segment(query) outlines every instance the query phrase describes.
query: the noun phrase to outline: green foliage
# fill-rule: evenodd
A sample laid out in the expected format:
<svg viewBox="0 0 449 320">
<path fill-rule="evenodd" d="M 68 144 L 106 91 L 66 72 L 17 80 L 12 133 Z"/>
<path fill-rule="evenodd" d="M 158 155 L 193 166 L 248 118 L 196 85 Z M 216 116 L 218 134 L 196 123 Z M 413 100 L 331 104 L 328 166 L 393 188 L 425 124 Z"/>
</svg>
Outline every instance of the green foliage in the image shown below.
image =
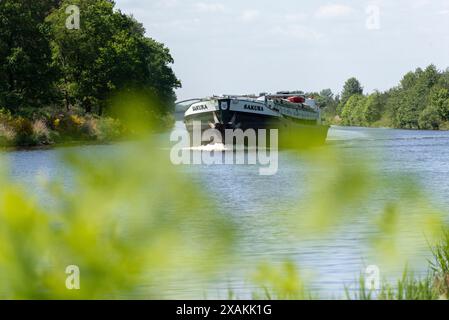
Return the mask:
<svg viewBox="0 0 449 320">
<path fill-rule="evenodd" d="M 14 112 L 20 112 L 21 108 L 31 104 L 38 108 L 51 101 L 53 94 L 54 71 L 51 65 L 51 54 L 49 45 L 50 37 L 50 26 L 44 22 L 45 17 L 53 6 L 53 1 L 45 0 L 39 1 L 17 0 L 1 0 L 0 5 L 0 105 L 4 106 Z"/>
<path fill-rule="evenodd" d="M 362 274 L 359 278 L 357 289 L 355 291 L 351 291 L 347 286 L 345 289 L 347 300 L 429 300 L 438 300 L 440 297 L 434 285 L 433 277 L 429 275 L 423 278 L 422 279 L 405 270 L 401 279 L 399 279 L 395 285 L 393 285 L 386 281 L 382 282 L 380 290 L 374 290 L 367 288 L 364 276 Z"/>
<path fill-rule="evenodd" d="M 366 124 L 372 124 L 380 120 L 381 120 L 382 115 L 385 102 L 384 103 L 384 98 L 382 94 L 378 92 L 376 92 L 370 95 L 369 95 L 365 104 L 365 108 L 363 111 L 363 117 Z"/>
<path fill-rule="evenodd" d="M 31 121 L 27 119 L 20 117 L 19 117 L 12 122 L 12 127 L 15 133 L 15 145 L 23 146 L 27 146 L 34 145 L 33 134 L 34 134 L 33 129 L 33 125 Z"/>
<path fill-rule="evenodd" d="M 53 131 L 54 139 L 58 142 L 63 143 L 69 141 L 89 141 L 108 142 L 122 138 L 124 130 L 122 124 L 119 120 L 107 117 L 82 116 L 72 113 L 63 113 L 50 119 Z"/>
<path fill-rule="evenodd" d="M 47 125 L 45 121 L 41 120 L 37 120 L 33 122 L 33 139 L 36 145 L 49 145 L 53 143 L 53 141 L 51 136 L 51 132 Z"/>
<path fill-rule="evenodd" d="M 171 68 L 173 61 L 169 51 L 164 45 L 146 37 L 144 27 L 133 18 L 114 9 L 115 2 L 107 0 L 45 0 L 39 1 L 17 0 L 1 0 L 0 5 L 0 104 L 15 113 L 31 119 L 43 108 L 52 108 L 52 114 L 80 106 L 87 113 L 103 114 L 110 98 L 118 92 L 129 90 L 146 90 L 161 101 L 159 112 L 165 114 L 171 112 L 175 101 L 174 89 L 181 86 Z M 82 16 L 80 30 L 69 30 L 66 26 L 67 15 L 65 11 L 68 5 L 76 5 L 80 8 Z"/>
<path fill-rule="evenodd" d="M 350 98 L 354 95 L 363 95 L 363 88 L 360 83 L 357 79 L 353 77 L 347 80 L 344 86 L 343 91 L 341 95 L 341 99 L 339 107 L 339 108 L 340 113 Z"/>
<path fill-rule="evenodd" d="M 302 281 L 296 266 L 293 262 L 286 262 L 279 266 L 275 266 L 268 264 L 263 264 L 259 266 L 257 271 L 253 276 L 252 282 L 258 287 L 261 288 L 261 292 L 253 292 L 253 298 L 257 300 L 259 299 L 276 300 L 284 300 L 288 299 L 293 300 L 303 300 L 308 298 L 304 284 Z"/>
<path fill-rule="evenodd" d="M 442 123 L 442 119 L 440 116 L 438 108 L 433 105 L 429 105 L 427 108 L 422 111 L 419 117 L 419 126 L 421 129 L 432 130 L 439 130 L 440 128 L 440 124 Z"/>
<path fill-rule="evenodd" d="M 327 117 L 331 117 L 336 115 L 337 106 L 339 102 L 337 96 L 336 98 L 331 90 L 332 89 L 323 89 L 318 95 L 314 95 L 316 101 L 318 106 L 323 110 L 324 110 L 326 118 Z"/>
<path fill-rule="evenodd" d="M 389 112 L 394 126 L 398 128 L 416 129 L 425 128 L 438 128 L 437 116 L 431 114 L 436 110 L 429 106 L 429 97 L 434 88 L 437 84 L 442 74 L 438 71 L 434 65 L 431 65 L 424 70 L 418 69 L 413 73 L 408 73 L 401 82 L 401 86 L 389 92 L 387 104 L 386 108 Z"/>
<path fill-rule="evenodd" d="M 438 71 L 434 65 L 430 65 L 424 70 L 419 68 L 414 72 L 410 72 L 405 75 L 398 86 L 382 93 L 377 91 L 368 97 L 363 110 L 361 110 L 362 107 L 353 101 L 347 106 L 351 97 L 350 93 L 356 91 L 357 83 L 354 79 L 346 83 L 343 95 L 342 101 L 339 106 L 340 112 L 342 119 L 342 124 L 347 125 L 370 126 L 377 126 L 382 125 L 396 128 L 437 130 L 446 128 L 449 120 L 449 70 L 443 71 Z"/>
<path fill-rule="evenodd" d="M 349 98 L 342 111 L 341 116 L 343 120 L 343 125 L 356 126 L 363 126 L 366 124 L 365 115 L 366 110 L 367 98 L 362 95 L 354 95 Z"/>
<path fill-rule="evenodd" d="M 168 49 L 161 44 L 145 36 L 145 31 L 141 24 L 131 17 L 114 10 L 114 3 L 104 0 L 83 0 L 71 1 L 67 0 L 46 19 L 52 27 L 53 38 L 51 43 L 54 64 L 60 71 L 61 76 L 58 83 L 64 95 L 67 105 L 71 102 L 81 105 L 87 112 L 96 112 L 102 116 L 107 101 L 118 92 L 131 89 L 136 90 L 147 90 L 164 102 L 164 108 L 158 111 L 165 112 L 170 111 L 175 99 L 175 95 L 173 89 L 179 87 L 180 83 L 169 66 L 173 61 Z M 68 30 L 65 26 L 66 15 L 65 8 L 74 4 L 79 6 L 82 13 L 81 26 L 80 30 Z"/>
<path fill-rule="evenodd" d="M 139 294 L 146 299 L 162 298 L 167 287 L 167 279 L 189 278 L 195 276 L 206 278 L 223 261 L 217 255 L 217 251 L 226 256 L 232 243 L 234 227 L 213 205 L 190 179 L 177 171 L 168 163 L 166 153 L 153 153 L 155 146 L 151 141 L 128 146 L 124 152 L 101 154 L 101 162 L 96 154 L 67 154 L 65 161 L 69 164 L 75 180 L 69 191 L 54 180 L 47 188 L 51 193 L 51 209 L 41 206 L 29 194 L 2 174 L 0 191 L 0 299 L 98 299 L 125 298 Z M 69 264 L 79 266 L 81 273 L 81 290 L 66 290 L 66 268 Z M 144 280 L 148 285 L 142 295 L 140 283 Z"/>
<path fill-rule="evenodd" d="M 440 295 L 442 295 L 445 299 L 449 299 L 449 231 L 446 231 L 440 242 L 432 248 L 432 251 L 434 260 L 430 262 L 432 271 L 435 275 L 436 283 L 436 287 Z"/>
<path fill-rule="evenodd" d="M 49 145 L 59 143 L 87 141 L 108 142 L 119 139 L 123 137 L 124 129 L 121 121 L 108 117 L 98 117 L 90 115 L 85 116 L 81 116 L 75 113 L 63 113 L 47 118 L 42 118 L 34 120 L 30 120 L 21 116 L 15 117 L 8 111 L 4 111 L 0 110 L 0 147 L 25 147 Z"/>
<path fill-rule="evenodd" d="M 12 115 L 10 110 L 4 108 L 0 108 L 0 121 L 4 122 L 8 122 L 12 120 Z"/>
<path fill-rule="evenodd" d="M 430 94 L 429 99 L 429 105 L 435 108 L 436 111 L 440 118 L 441 117 L 442 121 L 448 121 L 449 119 L 449 86 L 448 88 L 444 88 L 434 87 Z"/>
<path fill-rule="evenodd" d="M 117 120 L 112 118 L 107 118 L 103 117 L 99 119 L 89 119 L 84 123 L 88 129 L 87 136 L 93 136 L 99 141 L 113 141 L 118 139 L 122 136 L 123 130 L 121 123 Z"/>
<path fill-rule="evenodd" d="M 434 284 L 433 278 L 430 275 L 422 279 L 418 278 L 412 273 L 405 271 L 402 278 L 397 282 L 396 287 L 394 287 L 388 284 L 383 284 L 381 291 L 378 296 L 378 300 L 436 300 L 440 298 Z"/>
</svg>

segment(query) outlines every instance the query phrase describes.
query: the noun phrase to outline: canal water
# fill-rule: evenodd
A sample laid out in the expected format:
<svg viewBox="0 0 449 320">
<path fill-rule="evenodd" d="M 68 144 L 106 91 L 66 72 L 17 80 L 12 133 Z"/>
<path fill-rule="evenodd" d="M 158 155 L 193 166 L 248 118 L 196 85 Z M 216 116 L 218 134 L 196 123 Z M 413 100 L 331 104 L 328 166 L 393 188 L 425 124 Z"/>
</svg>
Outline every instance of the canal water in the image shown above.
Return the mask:
<svg viewBox="0 0 449 320">
<path fill-rule="evenodd" d="M 345 286 L 350 287 L 367 265 L 381 265 L 369 251 L 369 242 L 373 235 L 373 230 L 370 224 L 376 211 L 352 216 L 348 222 L 331 233 L 324 233 L 312 238 L 302 239 L 296 236 L 309 231 L 301 229 L 301 223 L 294 227 L 297 235 L 291 235 L 289 214 L 307 202 L 308 189 L 312 182 L 308 180 L 313 166 L 295 160 L 290 152 L 281 152 L 279 156 L 279 170 L 275 176 L 259 176 L 257 166 L 188 166 L 181 168 L 191 177 L 192 181 L 203 186 L 210 197 L 216 201 L 222 211 L 227 213 L 237 224 L 241 234 L 235 258 L 222 269 L 212 283 L 191 279 L 179 279 L 172 284 L 164 298 L 227 298 L 230 290 L 240 298 L 250 298 L 256 287 L 250 280 L 255 264 L 262 262 L 278 265 L 287 260 L 295 262 L 308 284 L 308 288 L 315 295 L 326 298 L 343 297 Z M 435 207 L 443 212 L 449 212 L 449 132 L 417 131 L 332 127 L 329 134 L 328 145 L 345 151 L 356 161 L 365 161 L 376 167 L 376 172 L 381 178 L 399 175 L 414 177 Z M 8 160 L 11 178 L 22 183 L 46 204 L 46 193 L 38 186 L 41 178 L 62 180 L 70 188 L 71 173 L 60 158 L 61 149 L 16 151 L 1 155 Z M 425 273 L 429 251 L 425 244 L 416 248 L 416 254 L 408 266 L 419 274 Z M 87 146 L 70 148 L 74 151 L 91 152 L 103 152 L 122 147 L 119 145 Z M 424 236 L 410 230 L 410 242 Z M 397 276 L 403 270 L 397 269 Z"/>
</svg>

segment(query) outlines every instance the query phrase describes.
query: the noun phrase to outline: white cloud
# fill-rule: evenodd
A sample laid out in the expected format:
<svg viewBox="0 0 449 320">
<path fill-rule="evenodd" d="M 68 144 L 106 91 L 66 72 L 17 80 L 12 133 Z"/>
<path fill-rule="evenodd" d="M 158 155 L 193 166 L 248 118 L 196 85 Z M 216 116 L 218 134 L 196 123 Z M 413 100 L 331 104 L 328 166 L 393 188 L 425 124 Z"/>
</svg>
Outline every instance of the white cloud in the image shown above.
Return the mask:
<svg viewBox="0 0 449 320">
<path fill-rule="evenodd" d="M 218 13 L 223 12 L 225 11 L 225 7 L 223 4 L 217 3 L 213 3 L 199 2 L 194 4 L 195 9 L 199 12 L 206 13 Z"/>
<path fill-rule="evenodd" d="M 179 5 L 179 1 L 177 0 L 162 0 L 155 3 L 158 8 L 174 8 L 178 6 Z"/>
<path fill-rule="evenodd" d="M 257 10 L 246 10 L 248 11 L 244 11 L 240 17 L 241 20 L 246 22 L 250 22 L 256 19 L 260 16 L 260 12 Z"/>
<path fill-rule="evenodd" d="M 330 5 L 320 6 L 315 15 L 315 16 L 319 18 L 331 18 L 344 17 L 352 14 L 355 10 L 351 7 L 346 5 L 338 4 L 328 4 Z"/>
<path fill-rule="evenodd" d="M 420 9 L 424 7 L 429 5 L 432 2 L 429 0 L 414 0 L 412 1 L 411 2 L 411 7 L 415 9 Z"/>
<path fill-rule="evenodd" d="M 290 25 L 281 26 L 277 26 L 272 29 L 271 32 L 274 36 L 280 36 L 288 38 L 303 40 L 319 40 L 323 38 L 322 34 L 308 27 L 301 25 L 290 24 Z"/>
<path fill-rule="evenodd" d="M 294 22 L 303 21 L 307 18 L 307 14 L 303 13 L 289 13 L 285 15 L 285 20 L 289 21 L 290 22 Z"/>
</svg>

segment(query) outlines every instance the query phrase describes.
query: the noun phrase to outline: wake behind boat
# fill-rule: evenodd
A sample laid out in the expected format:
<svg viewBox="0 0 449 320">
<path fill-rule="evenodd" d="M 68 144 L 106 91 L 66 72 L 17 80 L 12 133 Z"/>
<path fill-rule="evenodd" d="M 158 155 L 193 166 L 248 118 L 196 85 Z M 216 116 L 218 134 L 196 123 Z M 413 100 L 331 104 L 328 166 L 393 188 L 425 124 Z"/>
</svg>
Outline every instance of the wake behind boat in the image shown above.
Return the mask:
<svg viewBox="0 0 449 320">
<path fill-rule="evenodd" d="M 194 124 L 201 124 L 201 133 L 209 129 L 215 129 L 221 133 L 222 143 L 234 143 L 225 141 L 225 133 L 226 129 L 235 130 L 240 129 L 244 131 L 251 129 L 257 131 L 261 129 L 278 129 L 281 140 L 288 140 L 301 143 L 305 145 L 315 145 L 324 144 L 330 127 L 322 124 L 321 112 L 314 99 L 305 96 L 287 92 L 282 92 L 274 95 L 265 94 L 258 96 L 245 95 L 237 96 L 226 95 L 192 100 L 184 115 L 184 122 L 189 133 L 193 136 Z M 210 141 L 202 141 L 206 144 Z"/>
</svg>

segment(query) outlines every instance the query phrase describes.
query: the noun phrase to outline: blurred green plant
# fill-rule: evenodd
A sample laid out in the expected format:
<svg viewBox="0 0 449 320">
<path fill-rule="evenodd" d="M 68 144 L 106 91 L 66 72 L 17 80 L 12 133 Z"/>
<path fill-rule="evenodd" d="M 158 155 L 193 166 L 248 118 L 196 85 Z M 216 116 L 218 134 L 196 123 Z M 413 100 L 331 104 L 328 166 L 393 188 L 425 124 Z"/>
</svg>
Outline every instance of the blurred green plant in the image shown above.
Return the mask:
<svg viewBox="0 0 449 320">
<path fill-rule="evenodd" d="M 440 241 L 432 247 L 433 260 L 430 261 L 430 266 L 432 271 L 435 276 L 435 285 L 438 291 L 442 298 L 449 299 L 449 231 L 445 231 L 444 235 Z"/>
<path fill-rule="evenodd" d="M 70 190 L 64 189 L 60 183 L 52 181 L 49 185 L 53 201 L 51 210 L 45 209 L 21 187 L 11 182 L 5 173 L 1 175 L 0 204 L 0 297 L 8 299 L 82 299 L 125 298 L 138 293 L 141 298 L 163 298 L 168 278 L 189 278 L 195 275 L 207 278 L 211 270 L 220 263 L 220 258 L 232 249 L 234 226 L 210 203 L 201 190 L 168 163 L 168 156 L 164 152 L 154 151 L 156 147 L 151 140 L 128 145 L 124 151 L 96 154 L 67 154 L 65 161 L 69 164 L 74 176 L 74 183 Z M 70 265 L 79 266 L 81 273 L 81 290 L 67 290 L 65 268 Z M 142 290 L 141 283 L 149 286 Z"/>
<path fill-rule="evenodd" d="M 348 287 L 345 287 L 345 291 L 346 299 L 351 300 L 435 300 L 439 299 L 439 296 L 435 286 L 433 277 L 430 274 L 423 278 L 417 277 L 406 269 L 403 273 L 402 278 L 397 281 L 396 285 L 392 285 L 387 281 L 383 281 L 379 290 L 368 289 L 366 286 L 365 278 L 362 274 L 359 278 L 357 288 L 356 290 L 352 290 Z"/>
<path fill-rule="evenodd" d="M 261 292 L 257 291 L 253 292 L 253 299 L 257 300 L 261 299 L 274 300 L 301 300 L 310 299 L 311 295 L 307 293 L 305 286 L 295 263 L 291 261 L 287 261 L 282 264 L 277 266 L 267 263 L 262 263 L 252 277 L 252 282 L 259 288 L 261 288 Z"/>
</svg>

